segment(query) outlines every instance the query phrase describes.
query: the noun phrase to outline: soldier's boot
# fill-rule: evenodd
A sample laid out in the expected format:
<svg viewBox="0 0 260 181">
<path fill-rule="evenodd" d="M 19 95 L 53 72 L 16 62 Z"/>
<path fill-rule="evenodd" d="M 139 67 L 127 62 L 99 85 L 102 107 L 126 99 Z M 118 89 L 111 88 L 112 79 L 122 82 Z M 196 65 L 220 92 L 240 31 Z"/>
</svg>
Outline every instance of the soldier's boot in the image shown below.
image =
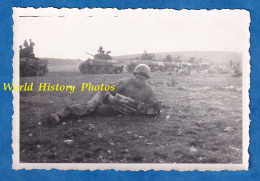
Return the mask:
<svg viewBox="0 0 260 181">
<path fill-rule="evenodd" d="M 97 107 L 102 103 L 103 99 L 103 94 L 100 92 L 99 92 L 88 102 L 83 104 L 79 104 L 65 107 L 62 111 L 52 114 L 49 116 L 49 120 L 53 123 L 57 124 L 61 122 L 65 119 L 71 116 L 75 116 L 77 117 L 89 115 L 94 112 Z"/>
</svg>

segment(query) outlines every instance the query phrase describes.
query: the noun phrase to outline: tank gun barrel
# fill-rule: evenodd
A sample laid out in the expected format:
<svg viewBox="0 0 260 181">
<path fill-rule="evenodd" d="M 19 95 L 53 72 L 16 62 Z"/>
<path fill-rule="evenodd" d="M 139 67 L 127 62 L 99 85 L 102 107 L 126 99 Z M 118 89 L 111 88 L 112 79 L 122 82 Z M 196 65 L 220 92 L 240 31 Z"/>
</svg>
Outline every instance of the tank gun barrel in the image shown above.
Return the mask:
<svg viewBox="0 0 260 181">
<path fill-rule="evenodd" d="M 87 52 L 84 52 L 87 54 L 93 57 L 95 56 Z"/>
</svg>

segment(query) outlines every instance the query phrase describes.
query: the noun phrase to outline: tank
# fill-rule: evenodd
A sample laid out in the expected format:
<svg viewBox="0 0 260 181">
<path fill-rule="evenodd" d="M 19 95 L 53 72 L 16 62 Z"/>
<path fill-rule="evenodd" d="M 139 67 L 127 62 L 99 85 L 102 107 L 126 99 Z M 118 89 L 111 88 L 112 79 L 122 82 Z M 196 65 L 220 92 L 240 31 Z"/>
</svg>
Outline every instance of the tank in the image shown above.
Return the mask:
<svg viewBox="0 0 260 181">
<path fill-rule="evenodd" d="M 81 73 L 86 74 L 118 74 L 122 72 L 124 67 L 123 65 L 119 65 L 117 64 L 118 62 L 112 60 L 112 57 L 109 55 L 110 51 L 105 52 L 102 46 L 100 46 L 100 47 L 97 54 L 93 55 L 86 52 L 87 54 L 92 56 L 94 58 L 92 59 L 88 59 L 84 62 L 80 64 L 79 69 Z"/>
<path fill-rule="evenodd" d="M 160 70 L 160 69 L 162 65 L 160 63 L 162 62 L 158 62 L 154 60 L 154 54 L 147 53 L 146 49 L 143 54 L 140 56 L 133 59 L 129 59 L 127 60 L 131 62 L 127 65 L 126 66 L 126 71 L 129 72 L 133 72 L 135 67 L 139 64 L 145 64 L 149 66 L 152 73 L 153 72 Z"/>
<path fill-rule="evenodd" d="M 30 76 L 41 76 L 45 75 L 48 71 L 48 70 L 47 66 L 48 62 L 47 60 L 41 60 L 40 58 L 36 58 L 33 52 L 33 46 L 35 45 L 30 39 L 30 45 L 28 44 L 26 40 L 24 42 L 24 47 L 20 46 L 20 50 L 19 54 L 20 58 L 20 75 L 21 77 Z"/>
<path fill-rule="evenodd" d="M 35 58 L 24 57 L 20 58 L 20 75 L 21 77 L 30 76 L 41 76 L 45 75 L 48 71 L 47 64 L 47 62 L 38 58 Z"/>
<path fill-rule="evenodd" d="M 159 62 L 150 60 L 149 61 L 143 60 L 132 60 L 130 64 L 126 65 L 126 71 L 129 72 L 133 72 L 135 67 L 139 64 L 145 64 L 149 66 L 151 71 L 151 72 L 162 71 L 164 66 L 163 62 Z"/>
</svg>

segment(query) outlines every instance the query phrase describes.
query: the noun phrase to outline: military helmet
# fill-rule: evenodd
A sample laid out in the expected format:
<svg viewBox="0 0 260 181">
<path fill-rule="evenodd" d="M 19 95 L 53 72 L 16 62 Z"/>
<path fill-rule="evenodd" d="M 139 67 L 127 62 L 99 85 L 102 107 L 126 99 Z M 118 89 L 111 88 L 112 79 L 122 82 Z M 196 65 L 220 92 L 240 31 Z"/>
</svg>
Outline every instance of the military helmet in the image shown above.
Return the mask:
<svg viewBox="0 0 260 181">
<path fill-rule="evenodd" d="M 133 73 L 134 75 L 137 74 L 144 76 L 148 78 L 150 78 L 150 69 L 148 65 L 144 64 L 140 64 L 136 66 Z"/>
</svg>

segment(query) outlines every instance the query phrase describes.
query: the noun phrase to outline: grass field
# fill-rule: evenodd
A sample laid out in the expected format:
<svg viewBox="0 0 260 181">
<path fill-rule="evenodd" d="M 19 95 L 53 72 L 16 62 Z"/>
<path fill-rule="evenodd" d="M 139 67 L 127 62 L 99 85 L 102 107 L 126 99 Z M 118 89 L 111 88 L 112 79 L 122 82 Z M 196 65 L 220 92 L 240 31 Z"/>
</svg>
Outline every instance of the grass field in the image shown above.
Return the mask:
<svg viewBox="0 0 260 181">
<path fill-rule="evenodd" d="M 160 115 L 155 118 L 127 116 L 106 117 L 98 116 L 93 116 L 76 119 L 69 119 L 59 125 L 47 126 L 43 124 L 44 119 L 50 114 L 61 109 L 67 105 L 82 103 L 90 100 L 95 92 L 80 91 L 81 82 L 96 84 L 107 84 L 124 77 L 132 76 L 126 73 L 115 75 L 83 75 L 78 72 L 72 73 L 62 72 L 58 73 L 49 73 L 42 77 L 29 77 L 21 78 L 21 84 L 34 82 L 34 91 L 29 92 L 21 91 L 20 96 L 20 161 L 26 163 L 76 163 L 80 162 L 117 163 L 130 163 L 134 162 L 155 163 L 242 163 L 242 79 L 226 75 L 208 75 L 204 72 L 199 75 L 194 73 L 190 76 L 175 76 L 176 86 L 170 84 L 172 76 L 165 73 L 154 73 L 150 82 L 158 98 L 164 105 Z M 55 84 L 76 85 L 76 90 L 72 95 L 67 92 L 37 92 L 37 84 L 45 82 Z"/>
</svg>

